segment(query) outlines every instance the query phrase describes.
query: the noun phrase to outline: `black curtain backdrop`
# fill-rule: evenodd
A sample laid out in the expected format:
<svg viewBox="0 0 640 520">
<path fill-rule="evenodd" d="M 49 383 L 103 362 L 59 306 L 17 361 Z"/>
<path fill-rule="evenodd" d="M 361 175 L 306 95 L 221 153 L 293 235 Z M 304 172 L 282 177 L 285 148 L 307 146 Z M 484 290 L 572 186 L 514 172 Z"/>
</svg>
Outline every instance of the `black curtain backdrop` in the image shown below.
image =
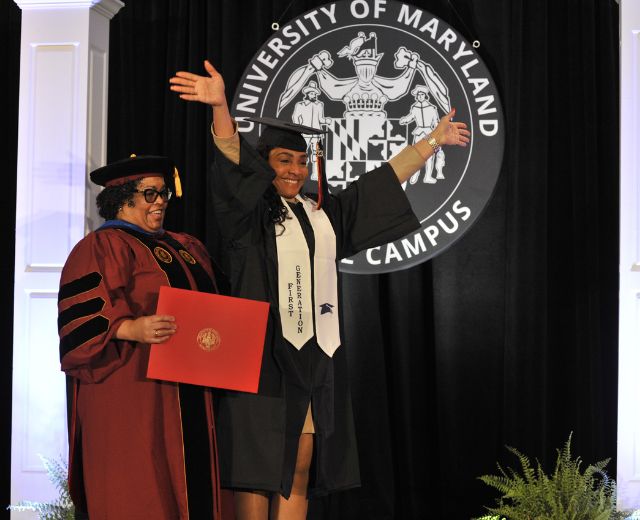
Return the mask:
<svg viewBox="0 0 640 520">
<path fill-rule="evenodd" d="M 506 146 L 502 172 L 493 198 L 479 221 L 460 241 L 436 259 L 405 271 L 378 276 L 346 275 L 344 279 L 346 334 L 363 484 L 362 488 L 311 501 L 309 519 L 467 519 L 481 514 L 497 495 L 475 477 L 496 471 L 496 460 L 515 465 L 503 446 L 512 445 L 548 466 L 555 462 L 556 451 L 573 431 L 573 451 L 588 463 L 612 456 L 609 470 L 615 477 L 617 380 L 619 152 L 618 4 L 613 0 L 415 0 L 411 3 L 440 17 L 471 40 L 481 41 L 480 52 L 500 90 L 506 121 Z M 172 203 L 166 228 L 186 231 L 206 240 L 213 228 L 206 207 L 206 173 L 214 151 L 209 136 L 210 111 L 203 106 L 187 105 L 168 90 L 168 79 L 178 70 L 200 71 L 206 57 L 224 74 L 230 99 L 248 61 L 271 34 L 271 21 L 284 22 L 326 2 L 307 0 L 189 0 L 130 0 L 111 23 L 109 95 L 108 158 L 109 162 L 138 152 L 173 156 L 181 171 L 186 197 Z M 4 97 L 10 172 L 14 172 L 17 83 L 18 10 L 12 2 L 0 14 L 4 54 L 11 78 Z M 3 396 L 9 389 L 11 355 L 5 352 L 2 365 Z M 2 283 L 11 288 L 13 272 L 2 263 Z M 2 207 L 4 221 L 11 224 L 13 207 Z M 2 404 L 7 419 L 3 437 L 8 439 L 8 404 Z"/>
</svg>

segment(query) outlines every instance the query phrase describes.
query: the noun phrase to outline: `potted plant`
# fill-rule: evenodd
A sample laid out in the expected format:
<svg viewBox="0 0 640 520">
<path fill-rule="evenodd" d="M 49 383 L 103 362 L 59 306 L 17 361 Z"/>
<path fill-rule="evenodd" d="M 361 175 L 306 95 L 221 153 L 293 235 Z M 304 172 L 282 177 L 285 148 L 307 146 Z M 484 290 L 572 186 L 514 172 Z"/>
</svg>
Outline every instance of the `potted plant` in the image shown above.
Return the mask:
<svg viewBox="0 0 640 520">
<path fill-rule="evenodd" d="M 557 451 L 556 465 L 552 473 L 546 474 L 538 460 L 533 466 L 529 458 L 513 447 L 506 448 L 517 457 L 521 468 L 519 472 L 509 467 L 505 469 L 498 463 L 499 475 L 483 475 L 478 479 L 502 493 L 494 507 L 485 507 L 490 514 L 477 520 L 622 520 L 631 515 L 630 511 L 616 511 L 616 483 L 604 472 L 609 459 L 604 460 L 588 466 L 582 471 L 582 460 L 578 457 L 573 459 L 571 455 L 571 434 L 563 448 Z"/>
</svg>

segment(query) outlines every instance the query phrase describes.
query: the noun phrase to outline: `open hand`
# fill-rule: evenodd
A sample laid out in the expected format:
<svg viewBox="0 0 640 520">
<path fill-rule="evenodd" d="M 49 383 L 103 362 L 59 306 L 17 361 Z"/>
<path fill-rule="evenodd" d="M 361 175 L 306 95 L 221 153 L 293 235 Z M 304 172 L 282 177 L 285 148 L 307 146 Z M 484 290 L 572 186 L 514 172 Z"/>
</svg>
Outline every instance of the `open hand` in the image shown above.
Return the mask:
<svg viewBox="0 0 640 520">
<path fill-rule="evenodd" d="M 451 121 L 455 114 L 455 109 L 452 109 L 449 113 L 441 118 L 439 123 L 431 134 L 438 142 L 441 145 L 451 145 L 466 146 L 470 141 L 470 132 L 467 128 L 467 126 L 464 122 Z"/>
<path fill-rule="evenodd" d="M 216 107 L 226 105 L 225 90 L 224 80 L 221 75 L 211 64 L 208 60 L 204 60 L 204 66 L 205 70 L 209 76 L 203 76 L 184 71 L 177 72 L 176 75 L 169 80 L 171 90 L 180 94 L 180 98 L 187 101 L 195 101 L 207 104 Z"/>
</svg>

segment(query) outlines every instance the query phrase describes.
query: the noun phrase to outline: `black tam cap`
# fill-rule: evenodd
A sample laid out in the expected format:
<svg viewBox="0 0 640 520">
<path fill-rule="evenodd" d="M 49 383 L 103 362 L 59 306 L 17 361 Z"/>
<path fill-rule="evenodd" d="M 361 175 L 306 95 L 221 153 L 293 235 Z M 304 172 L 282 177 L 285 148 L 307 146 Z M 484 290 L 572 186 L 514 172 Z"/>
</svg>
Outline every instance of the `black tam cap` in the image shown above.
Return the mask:
<svg viewBox="0 0 640 520">
<path fill-rule="evenodd" d="M 265 146 L 284 148 L 296 151 L 307 152 L 307 143 L 302 135 L 321 135 L 326 133 L 326 131 L 273 118 L 264 117 L 260 118 L 251 118 L 247 117 L 246 120 L 262 124 L 267 126 L 260 135 L 257 144 L 258 147 Z"/>
<path fill-rule="evenodd" d="M 138 156 L 132 155 L 131 157 L 106 165 L 91 172 L 90 177 L 91 181 L 101 186 L 108 186 L 122 184 L 132 180 L 153 176 L 160 176 L 164 177 L 166 184 L 175 188 L 176 195 L 181 197 L 181 190 L 180 181 L 177 170 L 172 162 L 169 158 L 162 156 Z"/>
</svg>

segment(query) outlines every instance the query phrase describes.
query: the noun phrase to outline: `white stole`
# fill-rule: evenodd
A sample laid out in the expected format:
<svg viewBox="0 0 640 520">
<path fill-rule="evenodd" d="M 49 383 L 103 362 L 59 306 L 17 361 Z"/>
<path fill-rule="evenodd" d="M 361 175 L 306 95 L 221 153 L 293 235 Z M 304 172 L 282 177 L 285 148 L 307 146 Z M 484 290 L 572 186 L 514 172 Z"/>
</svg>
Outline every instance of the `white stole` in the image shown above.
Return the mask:
<svg viewBox="0 0 640 520">
<path fill-rule="evenodd" d="M 318 210 L 314 201 L 298 196 L 296 198 L 302 206 L 313 229 L 315 242 L 314 263 L 314 282 L 312 295 L 310 260 L 308 246 L 301 226 L 295 214 L 283 198 L 283 203 L 288 212 L 287 219 L 282 223 L 284 231 L 276 224 L 276 244 L 278 259 L 279 313 L 284 337 L 298 350 L 314 335 L 314 314 L 315 316 L 315 334 L 319 347 L 331 358 L 340 345 L 336 258 L 336 238 L 331 224 L 323 209 Z"/>
</svg>

